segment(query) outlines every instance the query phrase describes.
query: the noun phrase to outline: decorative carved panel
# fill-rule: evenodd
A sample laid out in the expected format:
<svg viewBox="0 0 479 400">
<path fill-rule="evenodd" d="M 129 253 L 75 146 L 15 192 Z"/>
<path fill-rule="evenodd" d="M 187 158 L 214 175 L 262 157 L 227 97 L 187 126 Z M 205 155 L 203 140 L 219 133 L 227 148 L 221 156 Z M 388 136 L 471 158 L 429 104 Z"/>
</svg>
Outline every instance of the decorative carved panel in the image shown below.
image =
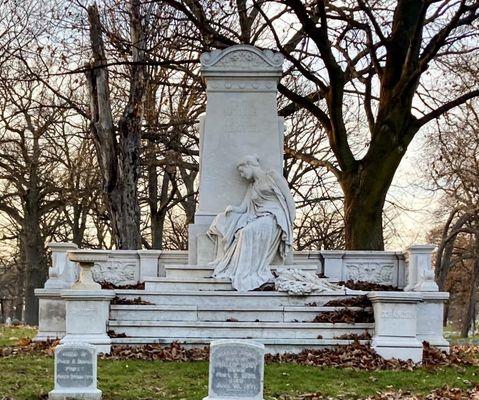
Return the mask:
<svg viewBox="0 0 479 400">
<path fill-rule="evenodd" d="M 281 54 L 270 50 L 261 50 L 252 46 L 244 45 L 240 45 L 236 46 L 233 46 L 224 50 L 216 50 L 208 53 L 204 53 L 200 58 L 203 68 L 213 68 L 221 70 L 247 70 L 268 69 L 272 70 L 281 68 L 284 59 Z"/>
<path fill-rule="evenodd" d="M 108 282 L 118 286 L 132 284 L 136 284 L 138 280 L 138 267 L 135 262 L 127 261 L 123 262 L 119 261 L 109 261 L 104 263 L 96 263 L 92 269 L 93 277 L 96 282 Z"/>
<path fill-rule="evenodd" d="M 396 269 L 394 265 L 375 262 L 376 263 L 366 262 L 355 262 L 345 264 L 345 279 L 348 280 L 350 279 L 356 281 L 364 281 L 386 285 L 395 285 L 396 283 L 394 278 L 394 274 Z"/>
</svg>

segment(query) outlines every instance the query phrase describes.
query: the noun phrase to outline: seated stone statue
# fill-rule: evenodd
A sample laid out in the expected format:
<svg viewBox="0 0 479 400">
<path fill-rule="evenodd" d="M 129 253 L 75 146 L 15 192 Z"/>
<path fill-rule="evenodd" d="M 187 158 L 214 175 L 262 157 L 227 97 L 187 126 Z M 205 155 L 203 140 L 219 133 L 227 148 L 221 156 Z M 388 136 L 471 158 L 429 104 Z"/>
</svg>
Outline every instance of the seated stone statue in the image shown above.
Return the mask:
<svg viewBox="0 0 479 400">
<path fill-rule="evenodd" d="M 295 216 L 295 208 L 294 201 L 284 177 L 274 171 L 266 171 L 261 166 L 257 156 L 247 156 L 237 165 L 240 176 L 250 182 L 241 206 L 228 206 L 225 211 L 217 215 L 207 233 L 216 242 L 216 258 L 210 265 L 214 266 L 213 278 L 230 278 L 234 289 L 240 291 L 246 291 L 253 290 L 272 280 L 273 276 L 270 269 L 270 265 L 277 253 L 284 259 L 292 249 L 293 239 L 292 226 Z"/>
</svg>

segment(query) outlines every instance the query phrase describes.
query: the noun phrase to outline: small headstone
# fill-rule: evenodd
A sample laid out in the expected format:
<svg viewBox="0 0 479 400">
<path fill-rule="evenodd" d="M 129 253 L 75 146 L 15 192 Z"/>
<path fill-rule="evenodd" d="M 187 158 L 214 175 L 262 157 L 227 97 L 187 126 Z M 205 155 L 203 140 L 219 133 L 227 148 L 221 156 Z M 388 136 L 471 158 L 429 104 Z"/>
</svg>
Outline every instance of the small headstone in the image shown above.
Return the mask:
<svg viewBox="0 0 479 400">
<path fill-rule="evenodd" d="M 243 340 L 220 340 L 211 342 L 210 351 L 209 380 L 209 391 L 208 396 L 203 400 L 234 400 L 238 399 L 251 400 L 263 400 L 264 360 L 264 345 L 256 342 Z"/>
<path fill-rule="evenodd" d="M 97 351 L 95 346 L 86 343 L 72 342 L 57 346 L 55 350 L 55 385 L 54 390 L 49 393 L 49 400 L 94 399 L 101 399 L 103 393 L 97 387 Z"/>
</svg>

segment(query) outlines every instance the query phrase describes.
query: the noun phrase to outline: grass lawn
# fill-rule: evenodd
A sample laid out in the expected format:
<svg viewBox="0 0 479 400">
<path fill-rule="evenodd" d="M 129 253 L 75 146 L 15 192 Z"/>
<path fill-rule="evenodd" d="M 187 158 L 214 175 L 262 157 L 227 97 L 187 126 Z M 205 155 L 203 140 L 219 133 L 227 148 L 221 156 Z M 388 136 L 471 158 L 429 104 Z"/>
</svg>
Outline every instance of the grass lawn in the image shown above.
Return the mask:
<svg viewBox="0 0 479 400">
<path fill-rule="evenodd" d="M 265 370 L 265 400 L 293 399 L 302 394 L 316 392 L 338 399 L 355 399 L 394 389 L 408 390 L 414 393 L 425 394 L 446 384 L 450 386 L 465 388 L 472 387 L 479 383 L 478 367 L 457 368 L 453 367 L 434 369 L 419 368 L 413 371 L 380 371 L 372 372 L 326 367 L 313 367 L 290 364 L 267 364 Z M 104 399 L 172 399 L 199 400 L 207 395 L 208 369 L 208 362 L 156 362 L 137 360 L 118 361 L 108 360 L 99 360 L 99 388 L 103 391 Z M 41 399 L 53 388 L 53 358 L 46 356 L 36 356 L 30 355 L 11 358 L 0 358 L 0 398 L 15 399 Z M 20 330 L 3 329 L 0 334 L 1 344 L 6 342 L 4 335 L 15 338 Z"/>
<path fill-rule="evenodd" d="M 19 339 L 24 338 L 33 338 L 36 334 L 36 329 L 33 327 L 22 326 L 8 327 L 0 324 L 0 346 L 7 346 L 14 345 Z"/>
</svg>

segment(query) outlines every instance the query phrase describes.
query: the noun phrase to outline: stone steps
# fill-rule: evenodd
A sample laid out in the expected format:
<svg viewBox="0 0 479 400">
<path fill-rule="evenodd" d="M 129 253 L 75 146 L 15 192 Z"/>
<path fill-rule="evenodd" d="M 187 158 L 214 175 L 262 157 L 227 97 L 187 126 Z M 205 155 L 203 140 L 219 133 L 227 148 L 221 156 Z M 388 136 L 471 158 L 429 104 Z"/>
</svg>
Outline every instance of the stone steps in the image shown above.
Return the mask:
<svg viewBox="0 0 479 400">
<path fill-rule="evenodd" d="M 109 320 L 109 330 L 113 330 L 117 334 L 125 334 L 129 337 L 136 338 L 150 338 L 155 337 L 173 341 L 179 338 L 212 339 L 228 338 L 243 339 L 318 339 L 333 339 L 346 334 L 362 334 L 366 331 L 372 333 L 374 327 L 374 323 L 359 323 L 355 324 L 335 323 L 296 323 L 284 322 L 280 323 L 270 322 L 217 322 L 195 321 L 162 321 L 134 320 Z"/>
<path fill-rule="evenodd" d="M 230 291 L 234 290 L 229 279 L 202 278 L 166 277 L 157 277 L 155 278 L 149 278 L 145 279 L 145 290 L 150 291 L 157 291 L 159 292 L 172 291 Z"/>
<path fill-rule="evenodd" d="M 352 344 L 353 340 L 329 339 L 297 339 L 282 338 L 278 339 L 263 339 L 257 340 L 265 345 L 267 353 L 272 354 L 291 352 L 297 353 L 305 349 L 319 349 Z M 209 345 L 211 341 L 225 338 L 189 338 L 179 337 L 174 340 L 170 338 L 146 337 L 129 337 L 127 338 L 112 338 L 112 345 L 125 345 L 160 344 L 167 345 L 173 342 L 178 342 L 183 346 L 187 348 L 201 348 Z M 361 345 L 369 342 L 368 340 L 360 340 Z"/>
<path fill-rule="evenodd" d="M 171 264 L 169 265 L 165 265 L 166 277 L 169 278 L 185 279 L 200 278 L 211 278 L 213 273 L 214 268 L 206 265 L 191 265 Z M 295 268 L 310 272 L 317 272 L 320 267 L 317 258 L 310 261 L 306 260 L 301 260 L 301 263 L 287 266 L 271 266 L 271 270 L 278 270 L 290 268 Z"/>
<path fill-rule="evenodd" d="M 225 308 L 227 306 L 244 308 L 249 307 L 255 309 L 261 309 L 282 306 L 307 306 L 313 303 L 314 306 L 322 306 L 326 303 L 332 300 L 344 299 L 366 294 L 366 292 L 349 290 L 339 292 L 335 291 L 317 293 L 306 296 L 292 296 L 283 292 L 267 291 L 263 292 L 259 291 L 248 292 L 226 291 L 201 291 L 197 290 L 185 291 L 175 290 L 158 292 L 149 290 L 128 290 L 118 289 L 114 291 L 118 297 L 132 300 L 139 297 L 144 300 L 156 305 L 171 305 L 175 306 L 182 305 L 209 306 L 216 306 L 220 305 Z"/>
<path fill-rule="evenodd" d="M 229 319 L 233 319 L 239 322 L 308 322 L 313 320 L 320 313 L 340 310 L 343 307 L 283 307 L 283 306 L 263 308 L 263 309 L 247 307 L 245 308 L 238 307 L 210 306 L 204 306 L 184 305 L 180 306 L 150 305 L 110 305 L 110 320 L 123 321 L 123 320 L 136 321 L 203 321 L 224 322 Z M 348 307 L 352 310 L 362 310 L 358 307 Z"/>
</svg>

